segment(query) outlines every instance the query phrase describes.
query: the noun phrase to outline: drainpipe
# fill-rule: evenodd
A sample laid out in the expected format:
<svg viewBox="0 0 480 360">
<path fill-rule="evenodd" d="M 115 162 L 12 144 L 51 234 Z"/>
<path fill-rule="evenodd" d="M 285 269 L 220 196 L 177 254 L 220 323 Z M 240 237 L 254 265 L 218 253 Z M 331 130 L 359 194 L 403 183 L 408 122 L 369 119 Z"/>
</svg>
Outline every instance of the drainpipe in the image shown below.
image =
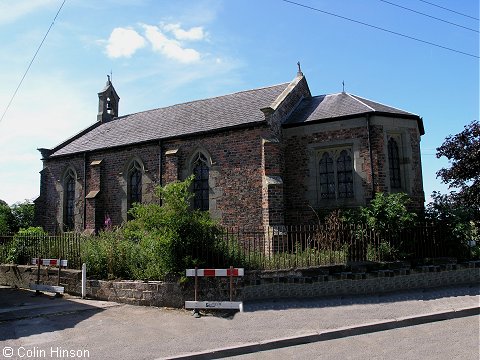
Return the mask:
<svg viewBox="0 0 480 360">
<path fill-rule="evenodd" d="M 84 184 L 83 189 L 84 187 L 83 202 L 83 228 L 85 231 L 86 227 L 86 206 L 87 186 L 86 170 L 87 166 L 87 152 L 84 152 L 84 166 L 83 170 L 84 180 Z"/>
<path fill-rule="evenodd" d="M 162 162 L 162 140 L 159 140 L 159 185 L 161 186 L 163 185 L 162 180 L 163 169 Z M 160 205 L 162 205 L 162 201 L 160 197 Z"/>
<path fill-rule="evenodd" d="M 370 117 L 370 114 L 366 114 L 366 121 L 367 135 L 369 152 L 370 162 L 371 179 L 372 195 L 372 199 L 374 198 L 375 190 L 375 180 L 373 162 L 373 155 L 371 141 Z"/>
<path fill-rule="evenodd" d="M 159 185 L 162 186 L 162 174 L 163 170 L 162 161 L 162 140 L 159 140 Z"/>
</svg>

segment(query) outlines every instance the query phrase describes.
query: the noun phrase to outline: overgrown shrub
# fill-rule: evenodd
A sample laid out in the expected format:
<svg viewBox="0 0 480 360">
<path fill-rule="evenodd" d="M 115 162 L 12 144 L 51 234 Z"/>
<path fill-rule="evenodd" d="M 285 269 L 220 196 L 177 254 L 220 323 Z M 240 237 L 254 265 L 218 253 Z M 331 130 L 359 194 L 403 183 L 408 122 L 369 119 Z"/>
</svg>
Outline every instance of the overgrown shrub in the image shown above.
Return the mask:
<svg viewBox="0 0 480 360">
<path fill-rule="evenodd" d="M 87 266 L 89 276 L 92 276 L 103 279 L 128 278 L 132 278 L 132 265 L 131 261 L 134 260 L 134 254 L 138 253 L 138 244 L 124 239 L 121 231 L 115 231 L 113 232 L 101 232 L 98 237 L 91 237 L 85 240 L 82 244 L 82 258 Z"/>
<path fill-rule="evenodd" d="M 410 201 L 409 197 L 403 193 L 395 193 L 391 194 L 381 193 L 377 193 L 374 198 L 368 205 L 355 210 L 348 210 L 341 212 L 341 217 L 342 223 L 350 225 L 349 234 L 350 240 L 348 260 L 390 261 L 395 260 L 405 257 L 412 244 L 405 243 L 413 240 L 400 235 L 408 228 L 414 226 L 417 218 L 417 214 L 408 208 Z"/>
<path fill-rule="evenodd" d="M 7 250 L 6 263 L 27 264 L 30 262 L 31 258 L 37 256 L 38 252 L 41 251 L 41 240 L 45 238 L 48 234 L 40 227 L 30 227 L 26 229 L 20 229 L 14 236 L 12 241 L 6 245 L 8 248 Z"/>
<path fill-rule="evenodd" d="M 193 195 L 190 191 L 193 175 L 184 181 L 171 183 L 155 189 L 155 194 L 163 203 L 135 204 L 129 212 L 132 218 L 122 226 L 112 231 L 102 232 L 98 237 L 88 240 L 83 247 L 83 256 L 89 269 L 89 273 L 102 278 L 126 278 L 147 280 L 160 279 L 168 274 L 184 272 L 186 268 L 197 266 L 211 266 L 220 265 L 212 262 L 207 263 L 207 259 L 217 259 L 221 262 L 225 257 L 223 250 L 219 227 L 210 217 L 208 212 L 204 212 L 191 209 L 190 202 Z"/>
</svg>

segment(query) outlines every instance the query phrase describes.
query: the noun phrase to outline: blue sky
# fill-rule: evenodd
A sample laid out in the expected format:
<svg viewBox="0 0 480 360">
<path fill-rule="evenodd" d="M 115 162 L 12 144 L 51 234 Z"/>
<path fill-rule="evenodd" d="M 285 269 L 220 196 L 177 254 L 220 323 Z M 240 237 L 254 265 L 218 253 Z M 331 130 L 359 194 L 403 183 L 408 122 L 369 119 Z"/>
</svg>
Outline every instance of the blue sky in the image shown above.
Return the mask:
<svg viewBox="0 0 480 360">
<path fill-rule="evenodd" d="M 425 193 L 428 198 L 433 190 L 447 191 L 447 187 L 436 178 L 435 172 L 449 163 L 444 159 L 436 159 L 435 150 L 448 135 L 460 132 L 464 126 L 479 117 L 479 59 L 411 40 L 279 0 L 178 0 L 174 1 L 134 0 L 67 0 L 0 126 L 0 198 L 10 204 L 37 197 L 39 193 L 39 172 L 42 166 L 37 148 L 51 148 L 96 121 L 98 93 L 106 83 L 106 75 L 112 72 L 114 85 L 120 97 L 119 115 L 290 81 L 295 77 L 299 60 L 313 95 L 341 92 L 343 80 L 347 92 L 413 112 L 423 117 L 426 132 L 421 141 Z M 473 31 L 425 17 L 379 0 L 297 0 L 298 3 L 468 53 L 479 56 L 479 21 L 438 8 L 420 0 L 391 0 L 391 2 L 473 29 Z M 0 6 L 0 110 L 2 114 L 63 0 L 2 0 Z M 472 0 L 431 0 L 428 2 L 479 18 L 479 2 Z"/>
</svg>

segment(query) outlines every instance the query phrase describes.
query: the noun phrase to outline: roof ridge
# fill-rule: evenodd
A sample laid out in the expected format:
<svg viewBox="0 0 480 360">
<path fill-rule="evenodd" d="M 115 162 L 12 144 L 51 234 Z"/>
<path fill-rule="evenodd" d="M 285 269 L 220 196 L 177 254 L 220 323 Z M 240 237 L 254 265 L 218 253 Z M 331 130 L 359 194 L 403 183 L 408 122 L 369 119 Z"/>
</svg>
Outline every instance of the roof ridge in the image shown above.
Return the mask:
<svg viewBox="0 0 480 360">
<path fill-rule="evenodd" d="M 203 101 L 215 99 L 233 95 L 238 94 L 261 90 L 289 84 L 289 82 L 283 82 L 285 83 L 274 84 L 276 85 L 264 86 L 262 87 L 239 91 L 221 95 L 200 99 L 193 100 L 189 101 L 165 106 L 137 112 L 123 115 L 115 118 L 115 120 L 118 119 L 138 114 L 146 113 L 152 111 L 163 109 L 166 109 L 181 105 L 185 105 Z"/>
<path fill-rule="evenodd" d="M 409 111 L 402 109 L 389 105 L 385 104 L 381 102 L 376 101 L 366 98 L 356 95 L 352 94 L 352 95 L 355 99 L 357 97 L 364 100 L 370 101 L 374 103 L 376 103 L 380 105 L 394 109 L 400 111 L 414 115 L 419 116 L 416 114 L 412 113 Z"/>
<path fill-rule="evenodd" d="M 358 99 L 353 95 L 348 93 L 344 93 L 347 95 L 358 102 L 370 109 L 374 112 L 377 111 L 374 108 L 365 103 Z M 369 99 L 364 99 L 367 100 Z"/>
</svg>

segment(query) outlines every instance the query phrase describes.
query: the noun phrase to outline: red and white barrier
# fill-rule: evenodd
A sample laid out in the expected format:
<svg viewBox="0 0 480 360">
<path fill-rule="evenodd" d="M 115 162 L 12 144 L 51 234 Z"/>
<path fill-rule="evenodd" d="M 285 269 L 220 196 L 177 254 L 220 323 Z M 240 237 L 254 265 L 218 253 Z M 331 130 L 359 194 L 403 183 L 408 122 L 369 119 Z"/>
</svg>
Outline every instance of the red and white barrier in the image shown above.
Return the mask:
<svg viewBox="0 0 480 360">
<path fill-rule="evenodd" d="M 64 293 L 64 287 L 60 285 L 60 275 L 62 267 L 67 267 L 68 263 L 68 260 L 54 259 L 44 259 L 32 258 L 32 264 L 38 266 L 37 273 L 37 280 L 35 284 L 30 284 L 30 289 L 35 290 L 37 296 L 41 291 L 54 292 L 58 296 Z M 57 286 L 40 284 L 40 265 L 47 266 L 58 266 L 58 273 Z"/>
<path fill-rule="evenodd" d="M 244 276 L 244 268 L 233 268 L 232 271 L 229 267 L 229 269 L 197 269 L 197 273 L 195 275 L 195 269 L 186 269 L 186 276 L 188 277 L 192 277 L 196 276 L 201 277 L 227 277 L 231 276 L 235 277 Z"/>
<path fill-rule="evenodd" d="M 68 265 L 68 260 L 52 259 L 40 259 L 40 265 L 47 266 L 58 266 L 67 267 Z M 32 265 L 37 265 L 38 263 L 38 258 L 32 258 Z"/>
<path fill-rule="evenodd" d="M 186 277 L 195 277 L 195 301 L 185 301 L 185 309 L 195 309 L 194 316 L 199 317 L 198 309 L 238 309 L 243 312 L 243 302 L 233 301 L 233 287 L 234 285 L 233 278 L 236 277 L 244 276 L 244 268 L 235 268 L 232 266 L 227 269 L 186 269 Z M 230 277 L 230 301 L 198 301 L 197 297 L 198 293 L 198 277 Z"/>
</svg>

